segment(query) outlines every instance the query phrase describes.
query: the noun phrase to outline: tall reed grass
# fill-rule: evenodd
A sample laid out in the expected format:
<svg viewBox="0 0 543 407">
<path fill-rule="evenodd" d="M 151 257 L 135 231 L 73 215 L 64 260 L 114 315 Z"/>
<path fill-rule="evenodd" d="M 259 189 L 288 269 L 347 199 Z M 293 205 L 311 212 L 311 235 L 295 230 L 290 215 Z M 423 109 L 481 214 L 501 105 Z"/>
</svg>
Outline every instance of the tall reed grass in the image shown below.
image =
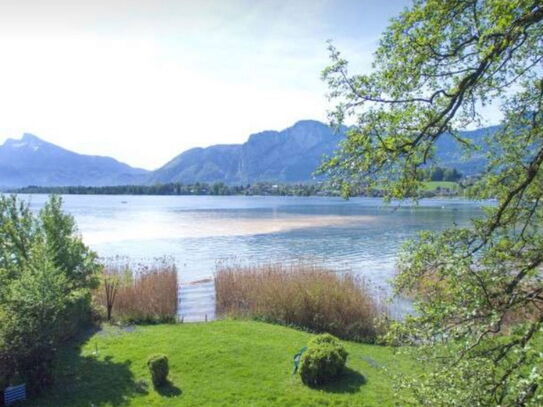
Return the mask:
<svg viewBox="0 0 543 407">
<path fill-rule="evenodd" d="M 107 309 L 107 301 L 105 288 L 108 282 L 115 281 L 117 284 L 115 297 L 113 302 L 112 315 L 114 320 L 126 322 L 141 323 L 175 322 L 177 314 L 177 271 L 174 265 L 158 262 L 150 266 L 144 265 L 132 266 L 113 263 L 105 264 L 103 274 L 102 284 L 94 293 L 95 300 L 101 308 Z"/>
<path fill-rule="evenodd" d="M 381 332 L 379 321 L 384 309 L 370 291 L 364 282 L 347 273 L 338 274 L 314 264 L 272 264 L 256 266 L 219 266 L 216 275 L 217 312 L 223 316 L 256 318 L 271 322 L 294 326 L 317 332 L 328 332 L 345 339 L 368 342 L 373 342 Z"/>
</svg>

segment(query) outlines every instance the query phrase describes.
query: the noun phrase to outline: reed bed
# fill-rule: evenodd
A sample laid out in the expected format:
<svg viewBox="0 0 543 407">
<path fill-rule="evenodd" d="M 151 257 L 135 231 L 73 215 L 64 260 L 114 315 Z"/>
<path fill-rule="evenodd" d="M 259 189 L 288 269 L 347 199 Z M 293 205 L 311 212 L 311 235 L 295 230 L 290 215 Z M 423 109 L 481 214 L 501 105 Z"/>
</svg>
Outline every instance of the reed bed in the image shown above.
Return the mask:
<svg viewBox="0 0 543 407">
<path fill-rule="evenodd" d="M 105 264 L 101 286 L 95 291 L 95 300 L 102 309 L 107 310 L 108 303 L 112 306 L 111 315 L 114 320 L 122 322 L 141 323 L 175 322 L 177 315 L 177 271 L 174 265 L 158 263 L 150 266 L 144 265 L 132 266 L 113 264 Z"/>
<path fill-rule="evenodd" d="M 311 264 L 272 264 L 255 266 L 219 266 L 216 276 L 217 312 L 223 316 L 238 318 L 253 318 L 296 327 L 317 332 L 328 332 L 345 339 L 367 342 L 374 342 L 381 332 L 379 321 L 384 309 L 372 294 L 364 282 L 348 273 L 335 273 L 323 267 Z"/>
</svg>

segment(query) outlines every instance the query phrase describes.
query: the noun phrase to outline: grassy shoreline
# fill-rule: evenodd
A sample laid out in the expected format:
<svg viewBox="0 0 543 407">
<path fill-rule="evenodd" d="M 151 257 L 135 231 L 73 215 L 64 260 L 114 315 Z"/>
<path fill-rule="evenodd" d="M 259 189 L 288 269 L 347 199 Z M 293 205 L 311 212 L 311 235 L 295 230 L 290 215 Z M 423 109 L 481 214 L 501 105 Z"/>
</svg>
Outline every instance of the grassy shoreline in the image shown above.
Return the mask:
<svg viewBox="0 0 543 407">
<path fill-rule="evenodd" d="M 59 350 L 59 361 L 55 370 L 56 384 L 40 397 L 28 402 L 25 406 L 55 407 L 122 406 L 308 406 L 322 405 L 371 407 L 378 405 L 382 407 L 395 405 L 392 390 L 392 380 L 385 367 L 391 367 L 396 372 L 410 370 L 411 363 L 403 357 L 396 356 L 393 348 L 343 341 L 349 353 L 346 375 L 336 383 L 320 389 L 311 389 L 302 384 L 299 377 L 291 375 L 292 357 L 307 341 L 312 334 L 281 326 L 251 321 L 217 321 L 205 324 L 180 324 L 141 326 L 125 330 L 109 326 L 82 339 L 81 343 L 70 343 Z M 157 352 L 168 354 L 170 361 L 171 385 L 159 393 L 151 387 L 146 362 L 148 355 Z"/>
</svg>

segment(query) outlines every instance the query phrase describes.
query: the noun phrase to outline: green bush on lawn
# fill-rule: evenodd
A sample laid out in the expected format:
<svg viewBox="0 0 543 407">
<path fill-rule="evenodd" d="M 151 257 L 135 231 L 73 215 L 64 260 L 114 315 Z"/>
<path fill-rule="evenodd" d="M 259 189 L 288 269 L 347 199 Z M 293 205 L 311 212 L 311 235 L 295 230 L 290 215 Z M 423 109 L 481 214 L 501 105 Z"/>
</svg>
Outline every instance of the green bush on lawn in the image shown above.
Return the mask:
<svg viewBox="0 0 543 407">
<path fill-rule="evenodd" d="M 151 374 L 152 381 L 155 387 L 159 387 L 165 385 L 168 379 L 169 368 L 168 359 L 166 355 L 160 354 L 150 356 L 147 363 Z"/>
<path fill-rule="evenodd" d="M 341 374 L 345 366 L 348 354 L 343 346 L 338 339 L 329 334 L 324 334 L 313 337 L 309 342 L 307 349 L 301 357 L 300 366 L 300 374 L 303 383 L 311 386 L 320 385 L 333 380 Z"/>
</svg>

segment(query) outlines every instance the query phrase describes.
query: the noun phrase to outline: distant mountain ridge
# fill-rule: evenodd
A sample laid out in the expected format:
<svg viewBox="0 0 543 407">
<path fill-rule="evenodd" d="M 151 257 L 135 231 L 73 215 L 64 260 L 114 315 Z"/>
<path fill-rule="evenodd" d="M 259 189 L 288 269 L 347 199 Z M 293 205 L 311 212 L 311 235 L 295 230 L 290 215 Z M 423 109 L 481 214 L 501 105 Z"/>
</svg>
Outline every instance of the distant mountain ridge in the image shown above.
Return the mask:
<svg viewBox="0 0 543 407">
<path fill-rule="evenodd" d="M 254 134 L 244 144 L 216 145 L 205 148 L 196 148 L 185 151 L 149 176 L 149 182 L 182 182 L 186 183 L 203 182 L 224 182 L 230 184 L 243 184 L 263 181 L 282 182 L 307 182 L 313 179 L 312 174 L 319 165 L 324 155 L 329 155 L 333 153 L 344 134 L 335 132 L 328 126 L 318 121 L 304 120 L 282 131 L 266 131 Z"/>
<path fill-rule="evenodd" d="M 324 123 L 312 120 L 303 120 L 282 131 L 265 131 L 250 135 L 246 143 L 215 145 L 205 148 L 194 148 L 183 152 L 154 172 L 131 167 L 112 158 L 79 154 L 69 151 L 27 133 L 19 140 L 8 139 L 0 148 L 0 188 L 16 188 L 30 185 L 43 186 L 111 186 L 133 184 L 148 184 L 178 182 L 187 184 L 199 182 L 206 183 L 223 182 L 227 184 L 250 184 L 258 182 L 301 183 L 314 181 L 314 172 L 324 157 L 333 155 L 340 141 L 345 137 L 346 127 L 336 131 Z M 495 126 L 461 133 L 461 135 L 483 148 L 466 160 L 463 156 L 463 149 L 449 135 L 443 135 L 437 142 L 437 156 L 440 166 L 455 168 L 465 175 L 473 175 L 483 170 L 486 163 L 484 137 L 496 131 L 499 127 Z"/>
<path fill-rule="evenodd" d="M 19 187 L 31 185 L 44 186 L 84 185 L 95 186 L 118 185 L 143 182 L 148 174 L 147 170 L 135 168 L 109 157 L 86 155 L 75 153 L 47 142 L 31 134 L 25 133 L 20 140 L 8 139 L 0 147 L 0 187 L 7 188 Z"/>
<path fill-rule="evenodd" d="M 499 130 L 500 126 L 491 126 L 474 130 L 460 132 L 460 136 L 469 141 L 474 145 L 479 147 L 479 151 L 471 151 L 468 159 L 464 155 L 464 151 L 458 142 L 449 135 L 445 134 L 440 137 L 436 144 L 436 157 L 441 167 L 455 168 L 461 173 L 468 176 L 474 175 L 482 172 L 485 168 L 487 162 L 486 155 L 489 151 L 485 141 L 485 137 L 489 136 Z"/>
<path fill-rule="evenodd" d="M 185 151 L 160 168 L 149 175 L 148 182 L 153 183 L 181 182 L 185 183 L 206 182 L 224 182 L 228 184 L 244 184 L 262 181 L 279 182 L 308 182 L 314 180 L 313 174 L 325 156 L 332 156 L 348 129 L 344 127 L 335 133 L 327 124 L 311 120 L 303 120 L 282 131 L 266 131 L 251 135 L 246 143 L 229 145 L 216 145 L 205 148 L 196 148 Z M 465 175 L 473 175 L 482 171 L 486 164 L 484 142 L 484 137 L 496 131 L 498 126 L 462 132 L 461 136 L 482 147 L 480 151 L 473 153 L 469 159 L 465 158 L 461 146 L 450 135 L 444 134 L 438 141 L 436 154 L 440 166 L 455 168 Z"/>
</svg>

